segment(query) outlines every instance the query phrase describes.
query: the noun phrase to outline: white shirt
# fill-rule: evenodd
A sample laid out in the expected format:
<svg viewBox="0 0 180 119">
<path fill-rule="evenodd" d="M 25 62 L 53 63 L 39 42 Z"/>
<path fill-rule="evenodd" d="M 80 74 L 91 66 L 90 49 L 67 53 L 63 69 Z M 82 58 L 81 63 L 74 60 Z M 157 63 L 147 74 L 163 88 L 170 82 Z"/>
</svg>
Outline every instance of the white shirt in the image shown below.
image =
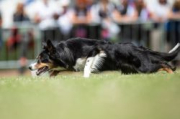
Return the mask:
<svg viewBox="0 0 180 119">
<path fill-rule="evenodd" d="M 55 20 L 53 19 L 53 15 L 56 14 L 60 14 L 62 10 L 59 4 L 58 5 L 55 1 L 51 0 L 48 1 L 47 5 L 45 4 L 44 3 L 42 0 L 39 0 L 35 2 L 33 9 L 34 9 L 33 12 L 39 16 L 41 20 L 40 24 L 39 22 L 39 27 L 42 31 L 43 30 L 50 28 L 55 27 L 57 26 Z"/>
<path fill-rule="evenodd" d="M 93 21 L 91 22 L 96 23 L 100 23 L 101 21 L 101 17 L 99 16 L 99 12 L 102 8 L 102 4 L 101 3 L 97 3 L 99 4 L 96 4 L 92 6 L 90 11 L 92 18 Z M 115 6 L 111 3 L 110 2 L 107 6 L 108 11 L 107 15 L 108 13 L 109 17 L 113 17 L 112 11 L 113 12 L 115 8 Z"/>
<path fill-rule="evenodd" d="M 156 5 L 155 3 L 152 7 L 151 5 L 151 9 L 150 9 L 153 13 L 159 17 L 164 18 L 162 19 L 166 19 L 167 18 L 167 14 L 169 11 L 171 7 L 169 6 L 171 5 L 165 4 L 167 5 L 163 5 L 158 3 Z"/>
</svg>

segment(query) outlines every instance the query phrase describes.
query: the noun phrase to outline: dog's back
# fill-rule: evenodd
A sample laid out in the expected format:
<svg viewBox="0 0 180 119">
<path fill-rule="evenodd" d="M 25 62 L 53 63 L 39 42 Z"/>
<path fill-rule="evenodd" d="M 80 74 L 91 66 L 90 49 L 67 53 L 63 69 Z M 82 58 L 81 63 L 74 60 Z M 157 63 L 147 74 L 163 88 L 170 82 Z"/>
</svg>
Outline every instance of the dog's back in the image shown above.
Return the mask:
<svg viewBox="0 0 180 119">
<path fill-rule="evenodd" d="M 64 62 L 65 65 L 70 68 L 73 69 L 73 68 L 76 64 L 78 59 L 87 58 L 91 51 L 92 51 L 97 47 L 95 46 L 106 44 L 110 44 L 110 42 L 103 40 L 98 40 L 83 38 L 73 38 L 69 39 L 65 41 L 60 42 L 56 47 L 55 46 L 58 56 L 55 57 L 56 60 L 61 59 L 61 62 Z M 52 56 L 55 54 L 52 54 L 54 53 L 50 54 Z"/>
</svg>

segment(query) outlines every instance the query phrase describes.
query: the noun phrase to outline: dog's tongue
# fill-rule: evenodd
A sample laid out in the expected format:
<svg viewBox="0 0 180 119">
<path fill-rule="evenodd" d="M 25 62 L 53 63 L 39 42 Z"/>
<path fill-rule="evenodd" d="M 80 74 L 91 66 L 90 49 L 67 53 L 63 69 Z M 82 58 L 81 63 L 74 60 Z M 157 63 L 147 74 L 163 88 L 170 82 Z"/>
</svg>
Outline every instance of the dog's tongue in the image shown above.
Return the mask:
<svg viewBox="0 0 180 119">
<path fill-rule="evenodd" d="M 36 75 L 39 75 L 43 72 L 47 70 L 47 67 L 45 67 L 38 69 L 38 71 L 36 73 Z"/>
<path fill-rule="evenodd" d="M 36 73 L 36 75 L 40 75 L 42 73 L 38 70 Z"/>
<path fill-rule="evenodd" d="M 36 75 L 40 75 L 42 73 L 41 69 L 37 71 L 36 74 Z"/>
</svg>

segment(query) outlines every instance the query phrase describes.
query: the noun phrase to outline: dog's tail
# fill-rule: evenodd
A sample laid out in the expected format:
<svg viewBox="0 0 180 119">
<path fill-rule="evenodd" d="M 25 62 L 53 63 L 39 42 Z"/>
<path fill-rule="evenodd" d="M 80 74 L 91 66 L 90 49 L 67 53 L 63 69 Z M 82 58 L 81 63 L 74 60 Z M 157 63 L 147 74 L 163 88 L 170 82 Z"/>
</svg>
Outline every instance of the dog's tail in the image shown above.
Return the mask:
<svg viewBox="0 0 180 119">
<path fill-rule="evenodd" d="M 169 53 L 171 53 L 175 51 L 180 47 L 180 43 L 177 43 L 175 47 L 170 50 Z"/>
<path fill-rule="evenodd" d="M 175 47 L 170 50 L 169 53 L 162 53 L 162 55 L 161 55 L 164 60 L 167 61 L 171 61 L 177 56 L 180 51 L 180 43 L 178 43 Z"/>
</svg>

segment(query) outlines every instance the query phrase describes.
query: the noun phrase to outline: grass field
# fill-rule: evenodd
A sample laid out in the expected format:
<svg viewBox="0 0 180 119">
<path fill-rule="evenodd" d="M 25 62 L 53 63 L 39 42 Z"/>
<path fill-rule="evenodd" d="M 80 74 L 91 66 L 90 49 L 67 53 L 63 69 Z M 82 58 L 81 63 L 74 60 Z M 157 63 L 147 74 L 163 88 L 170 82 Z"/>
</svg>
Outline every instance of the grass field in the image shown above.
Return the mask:
<svg viewBox="0 0 180 119">
<path fill-rule="evenodd" d="M 26 77 L 6 78 L 0 78 L 0 119 L 180 119 L 180 70 L 173 74 L 168 74 L 161 72 L 154 74 L 122 75 L 117 72 L 106 72 L 98 74 L 94 74 L 88 79 L 83 78 L 81 73 L 65 73 L 54 78 L 43 77 L 37 78 Z"/>
</svg>

